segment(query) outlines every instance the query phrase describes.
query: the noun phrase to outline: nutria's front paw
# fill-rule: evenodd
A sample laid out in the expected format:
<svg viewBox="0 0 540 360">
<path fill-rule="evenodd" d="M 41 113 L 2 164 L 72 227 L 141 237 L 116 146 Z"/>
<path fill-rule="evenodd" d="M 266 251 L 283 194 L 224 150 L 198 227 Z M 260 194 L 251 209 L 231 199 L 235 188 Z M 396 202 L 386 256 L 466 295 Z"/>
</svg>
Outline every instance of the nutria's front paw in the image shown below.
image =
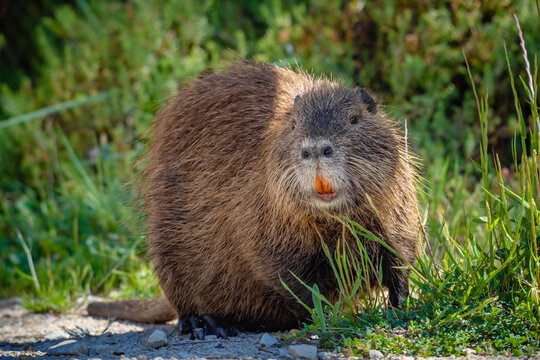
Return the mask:
<svg viewBox="0 0 540 360">
<path fill-rule="evenodd" d="M 389 296 L 390 303 L 392 307 L 397 307 L 407 299 L 408 295 L 408 289 L 404 291 L 390 291 Z"/>
<path fill-rule="evenodd" d="M 408 283 L 408 279 L 405 273 L 402 272 L 395 275 L 393 279 L 392 278 L 388 287 L 389 293 L 389 301 L 392 307 L 397 307 L 406 300 L 409 294 Z"/>
<path fill-rule="evenodd" d="M 191 338 L 204 340 L 205 336 L 210 335 L 215 335 L 226 340 L 230 336 L 236 336 L 239 334 L 239 330 L 235 327 L 223 321 L 218 320 L 211 316 L 206 314 L 204 315 L 197 315 L 187 316 L 179 318 L 179 331 L 182 333 L 191 334 Z"/>
</svg>

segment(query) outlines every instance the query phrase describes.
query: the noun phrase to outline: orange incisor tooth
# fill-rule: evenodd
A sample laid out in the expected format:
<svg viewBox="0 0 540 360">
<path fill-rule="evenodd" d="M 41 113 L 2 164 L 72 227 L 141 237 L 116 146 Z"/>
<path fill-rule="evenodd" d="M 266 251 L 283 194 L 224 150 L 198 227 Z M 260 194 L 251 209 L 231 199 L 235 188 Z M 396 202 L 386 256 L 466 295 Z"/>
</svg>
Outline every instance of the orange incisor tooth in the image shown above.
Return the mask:
<svg viewBox="0 0 540 360">
<path fill-rule="evenodd" d="M 332 193 L 332 190 L 329 181 L 321 174 L 317 174 L 316 176 L 315 183 L 316 189 L 319 194 Z"/>
</svg>

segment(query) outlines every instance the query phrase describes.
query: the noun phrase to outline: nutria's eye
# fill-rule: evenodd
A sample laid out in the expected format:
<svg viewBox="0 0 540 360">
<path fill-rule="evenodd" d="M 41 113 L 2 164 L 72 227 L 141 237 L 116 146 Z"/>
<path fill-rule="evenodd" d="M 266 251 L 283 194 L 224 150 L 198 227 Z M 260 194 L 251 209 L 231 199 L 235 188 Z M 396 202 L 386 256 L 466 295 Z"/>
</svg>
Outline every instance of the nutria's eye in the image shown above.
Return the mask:
<svg viewBox="0 0 540 360">
<path fill-rule="evenodd" d="M 309 158 L 309 152 L 306 150 L 302 150 L 301 154 L 303 159 L 305 159 Z"/>
<path fill-rule="evenodd" d="M 294 130 L 296 126 L 296 124 L 293 120 L 291 127 L 291 130 Z"/>
<path fill-rule="evenodd" d="M 324 156 L 327 157 L 332 157 L 333 155 L 333 148 L 329 146 L 327 146 L 323 151 Z"/>
<path fill-rule="evenodd" d="M 349 122 L 352 124 L 357 124 L 358 122 L 358 116 L 354 115 L 353 115 L 349 117 Z"/>
</svg>

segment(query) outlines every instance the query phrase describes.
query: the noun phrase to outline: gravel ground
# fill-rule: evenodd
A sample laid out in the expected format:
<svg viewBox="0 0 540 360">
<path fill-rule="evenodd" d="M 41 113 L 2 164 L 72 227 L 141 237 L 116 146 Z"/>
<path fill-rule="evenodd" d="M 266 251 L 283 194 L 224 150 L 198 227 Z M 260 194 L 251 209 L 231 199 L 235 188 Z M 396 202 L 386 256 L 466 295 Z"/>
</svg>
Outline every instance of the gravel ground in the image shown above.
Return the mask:
<svg viewBox="0 0 540 360">
<path fill-rule="evenodd" d="M 110 321 L 87 316 L 85 303 L 65 314 L 36 314 L 26 311 L 15 299 L 0 300 L 0 359 L 26 359 L 30 358 L 65 359 L 179 359 L 187 358 L 194 359 L 237 359 L 244 358 L 293 360 L 292 354 L 313 359 L 346 359 L 342 356 L 316 349 L 317 341 L 313 340 L 312 344 L 295 348 L 267 344 L 266 346 L 261 343 L 262 334 L 248 333 L 225 340 L 209 337 L 203 341 L 199 340 L 191 340 L 174 332 L 174 323 L 158 325 L 147 325 L 124 321 Z M 526 357 L 515 358 L 502 356 L 479 356 L 471 354 L 462 358 L 438 358 L 443 359 L 473 360 L 486 359 L 492 360 L 525 359 Z M 394 355 L 385 355 L 388 360 L 415 360 L 414 358 Z M 160 332 L 155 330 L 160 330 L 169 335 L 166 340 L 159 338 Z M 270 333 L 270 336 L 279 341 L 280 333 Z M 381 354 L 373 353 L 371 359 L 378 359 Z M 540 360 L 540 352 L 530 359 Z M 149 345 L 149 339 L 158 338 L 155 343 Z M 265 336 L 266 342 L 272 342 L 272 338 Z"/>
</svg>

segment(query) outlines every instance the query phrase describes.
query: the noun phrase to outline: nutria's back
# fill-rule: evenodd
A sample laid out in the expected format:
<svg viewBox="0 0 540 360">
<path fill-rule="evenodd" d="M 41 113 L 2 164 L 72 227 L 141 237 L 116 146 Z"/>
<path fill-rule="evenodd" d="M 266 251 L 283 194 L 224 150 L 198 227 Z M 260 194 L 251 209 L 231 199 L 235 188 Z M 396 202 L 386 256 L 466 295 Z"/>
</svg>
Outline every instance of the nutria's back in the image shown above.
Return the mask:
<svg viewBox="0 0 540 360">
<path fill-rule="evenodd" d="M 320 235 L 332 248 L 340 237 L 351 237 L 341 224 L 324 211 L 330 210 L 348 216 L 378 235 L 413 262 L 417 247 L 415 175 L 404 149 L 405 142 L 392 121 L 378 112 L 374 100 L 362 90 L 345 88 L 341 84 L 273 66 L 244 61 L 231 65 L 227 71 L 202 77 L 180 93 L 156 118 L 145 174 L 144 198 L 151 258 L 164 293 L 181 318 L 204 315 L 251 329 L 279 330 L 296 326 L 306 313 L 280 284 L 278 274 L 305 302 L 310 303 L 310 294 L 291 275 L 291 271 L 310 284 L 316 283 L 329 298 L 335 297 L 336 285 L 330 268 L 322 251 Z M 389 289 L 391 302 L 396 305 L 408 295 L 406 272 L 392 268 L 403 263 L 376 243 L 365 241 L 374 263 L 383 265 L 383 282 Z"/>
</svg>

